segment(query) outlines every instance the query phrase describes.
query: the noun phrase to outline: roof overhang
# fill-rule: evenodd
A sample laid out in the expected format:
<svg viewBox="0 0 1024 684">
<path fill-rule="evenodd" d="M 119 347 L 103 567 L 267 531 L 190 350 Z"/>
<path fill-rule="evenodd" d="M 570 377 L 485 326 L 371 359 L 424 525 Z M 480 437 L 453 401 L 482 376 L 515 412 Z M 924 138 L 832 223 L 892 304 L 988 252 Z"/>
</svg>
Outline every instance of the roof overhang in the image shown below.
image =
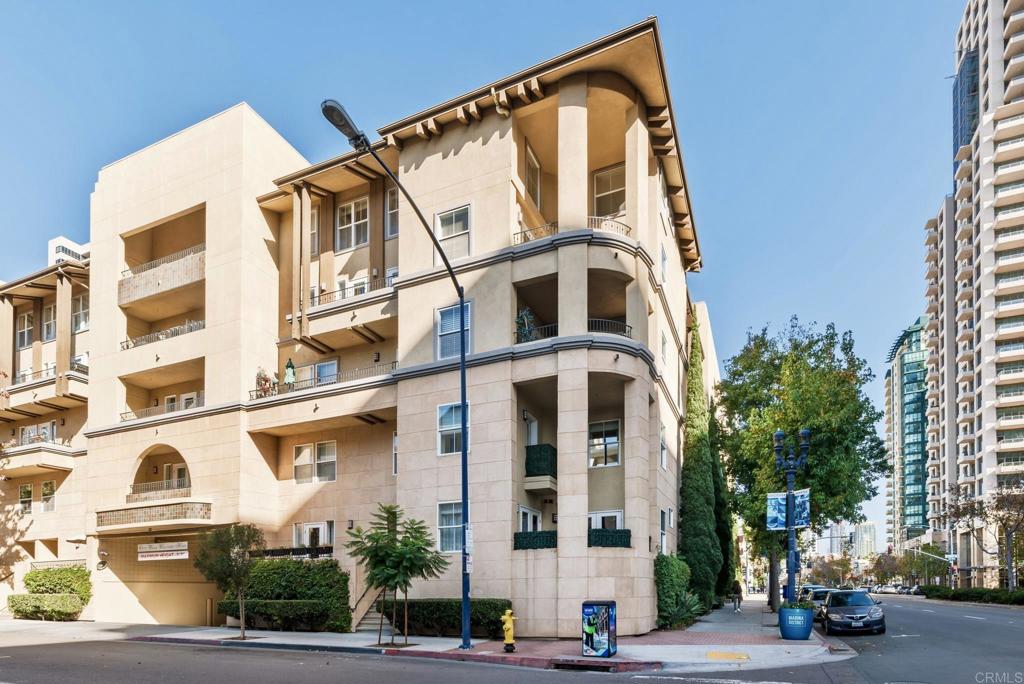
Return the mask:
<svg viewBox="0 0 1024 684">
<path fill-rule="evenodd" d="M 52 265 L 16 280 L 0 285 L 0 296 L 8 296 L 15 300 L 32 300 L 44 298 L 53 294 L 56 290 L 58 275 L 63 274 L 85 284 L 88 280 L 88 261 L 65 260 L 60 263 Z"/>
</svg>

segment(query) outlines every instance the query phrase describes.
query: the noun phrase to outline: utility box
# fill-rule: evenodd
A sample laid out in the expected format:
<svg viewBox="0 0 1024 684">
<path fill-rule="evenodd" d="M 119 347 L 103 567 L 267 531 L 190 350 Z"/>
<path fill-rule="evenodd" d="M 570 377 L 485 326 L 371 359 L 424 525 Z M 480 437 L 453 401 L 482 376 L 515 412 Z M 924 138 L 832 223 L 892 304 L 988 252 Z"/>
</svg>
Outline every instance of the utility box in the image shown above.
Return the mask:
<svg viewBox="0 0 1024 684">
<path fill-rule="evenodd" d="M 610 657 L 616 654 L 617 650 L 616 633 L 616 601 L 587 601 L 582 604 L 582 655 L 590 657 Z"/>
</svg>

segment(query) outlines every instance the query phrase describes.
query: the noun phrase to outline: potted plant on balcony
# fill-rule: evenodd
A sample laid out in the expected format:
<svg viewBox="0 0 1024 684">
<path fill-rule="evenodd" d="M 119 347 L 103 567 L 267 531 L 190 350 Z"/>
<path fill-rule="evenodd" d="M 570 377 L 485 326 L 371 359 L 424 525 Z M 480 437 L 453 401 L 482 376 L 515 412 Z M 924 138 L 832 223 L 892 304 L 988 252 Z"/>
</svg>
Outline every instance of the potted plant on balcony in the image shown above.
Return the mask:
<svg viewBox="0 0 1024 684">
<path fill-rule="evenodd" d="M 808 640 L 814 624 L 815 603 L 807 601 L 798 601 L 792 602 L 788 601 L 779 608 L 779 626 L 781 638 L 788 640 Z"/>
<path fill-rule="evenodd" d="M 273 391 L 273 381 L 264 368 L 260 367 L 257 372 L 256 377 L 256 398 L 263 398 L 271 396 Z"/>
</svg>

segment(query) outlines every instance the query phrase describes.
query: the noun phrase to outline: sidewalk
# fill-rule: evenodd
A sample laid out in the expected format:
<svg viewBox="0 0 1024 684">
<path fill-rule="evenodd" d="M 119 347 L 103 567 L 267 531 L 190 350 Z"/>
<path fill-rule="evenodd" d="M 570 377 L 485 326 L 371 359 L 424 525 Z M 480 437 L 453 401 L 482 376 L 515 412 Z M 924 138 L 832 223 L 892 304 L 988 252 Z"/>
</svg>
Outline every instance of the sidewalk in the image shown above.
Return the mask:
<svg viewBox="0 0 1024 684">
<path fill-rule="evenodd" d="M 743 602 L 743 613 L 734 613 L 730 606 L 713 612 L 685 630 L 655 631 L 643 636 L 618 638 L 618 655 L 607 659 L 582 657 L 579 639 L 524 639 L 517 641 L 516 653 L 506 654 L 500 641 L 474 641 L 472 650 L 462 651 L 457 638 L 410 636 L 410 647 L 394 648 L 376 645 L 376 633 L 369 632 L 345 634 L 247 630 L 247 641 L 237 641 L 238 629 L 194 627 L 155 629 L 144 635 L 130 636 L 129 640 L 241 647 L 320 651 L 375 653 L 388 656 L 422 657 L 552 669 L 598 669 L 614 672 L 654 670 L 695 671 L 747 670 L 817 664 L 845 659 L 857 654 L 835 638 L 824 638 L 815 631 L 806 642 L 784 641 L 779 636 L 776 615 L 767 611 L 766 600 L 754 598 Z"/>
</svg>

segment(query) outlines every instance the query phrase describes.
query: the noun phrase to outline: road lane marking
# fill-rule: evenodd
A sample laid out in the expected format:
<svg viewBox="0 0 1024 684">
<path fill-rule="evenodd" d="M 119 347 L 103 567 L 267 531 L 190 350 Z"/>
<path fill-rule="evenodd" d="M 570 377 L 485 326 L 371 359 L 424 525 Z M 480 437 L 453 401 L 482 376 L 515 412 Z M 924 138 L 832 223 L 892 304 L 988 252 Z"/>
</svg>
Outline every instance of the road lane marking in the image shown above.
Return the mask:
<svg viewBox="0 0 1024 684">
<path fill-rule="evenodd" d="M 901 638 L 914 637 L 918 637 L 921 635 L 917 634 L 902 634 L 898 635 L 894 635 L 890 638 Z"/>
<path fill-rule="evenodd" d="M 691 684 L 793 684 L 788 682 L 774 680 L 752 681 L 747 680 L 712 678 L 680 676 L 662 675 L 633 675 L 630 679 L 639 680 L 660 680 L 684 682 Z"/>
<path fill-rule="evenodd" d="M 987 620 L 985 619 L 987 618 L 968 615 L 967 615 L 962 616 L 969 619 L 982 620 Z"/>
<path fill-rule="evenodd" d="M 922 609 L 923 612 L 935 613 L 935 611 L 930 609 Z"/>
</svg>

